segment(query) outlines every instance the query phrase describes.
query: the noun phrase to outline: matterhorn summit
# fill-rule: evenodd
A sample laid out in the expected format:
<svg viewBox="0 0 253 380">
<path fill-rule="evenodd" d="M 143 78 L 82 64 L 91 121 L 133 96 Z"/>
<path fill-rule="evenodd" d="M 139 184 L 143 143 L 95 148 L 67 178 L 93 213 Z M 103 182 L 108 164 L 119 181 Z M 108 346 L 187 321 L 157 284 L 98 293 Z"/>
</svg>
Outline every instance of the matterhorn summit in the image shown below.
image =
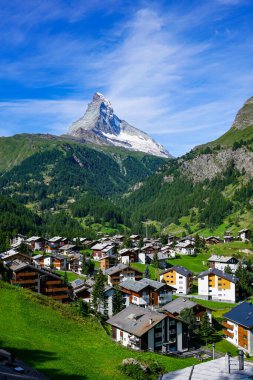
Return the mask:
<svg viewBox="0 0 253 380">
<path fill-rule="evenodd" d="M 157 143 L 147 134 L 132 126 L 125 121 L 118 118 L 115 114 L 111 104 L 102 94 L 98 92 L 94 94 L 92 101 L 88 105 L 87 109 L 83 117 L 82 117 L 72 124 L 69 129 L 68 134 L 77 138 L 83 139 L 90 142 L 101 145 L 112 145 L 125 148 L 131 150 L 144 152 L 152 155 L 164 157 L 171 157 L 168 151 L 161 145 Z"/>
</svg>

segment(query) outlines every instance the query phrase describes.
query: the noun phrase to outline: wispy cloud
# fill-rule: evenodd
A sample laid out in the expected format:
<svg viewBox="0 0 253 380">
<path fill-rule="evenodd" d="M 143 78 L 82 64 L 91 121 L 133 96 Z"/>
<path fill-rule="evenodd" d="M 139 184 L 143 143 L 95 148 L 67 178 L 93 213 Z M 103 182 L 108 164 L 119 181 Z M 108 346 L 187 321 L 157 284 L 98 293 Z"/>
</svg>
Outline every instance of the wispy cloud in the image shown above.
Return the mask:
<svg viewBox="0 0 253 380">
<path fill-rule="evenodd" d="M 235 0 L 217 0 L 213 2 L 193 2 L 193 6 L 189 6 L 188 2 L 152 3 L 141 2 L 131 6 L 129 12 L 111 18 L 115 13 L 115 4 L 124 3 L 111 0 L 105 2 L 97 1 L 90 3 L 77 1 L 69 2 L 58 0 L 41 2 L 24 0 L 21 7 L 19 0 L 11 3 L 16 12 L 11 12 L 7 6 L 0 10 L 2 22 L 0 37 L 4 51 L 8 51 L 8 32 L 11 32 L 12 39 L 9 45 L 15 45 L 15 54 L 0 55 L 0 80 L 10 78 L 31 91 L 41 88 L 42 100 L 28 99 L 20 101 L 14 95 L 12 101 L 0 103 L 0 133 L 4 134 L 25 131 L 64 133 L 70 123 L 82 115 L 85 109 L 87 101 L 96 90 L 104 93 L 111 101 L 118 116 L 155 137 L 176 155 L 184 152 L 186 147 L 202 143 L 217 137 L 228 129 L 237 110 L 245 99 L 252 94 L 253 81 L 252 68 L 253 47 L 250 32 L 242 36 L 229 22 L 229 13 L 243 2 Z M 91 26 L 89 17 L 96 9 L 109 17 L 104 24 Z M 241 22 L 242 27 L 250 30 L 250 24 Z M 59 31 L 55 26 L 59 21 Z M 42 35 L 40 25 L 44 25 Z M 229 10 L 224 13 L 224 7 Z"/>
</svg>

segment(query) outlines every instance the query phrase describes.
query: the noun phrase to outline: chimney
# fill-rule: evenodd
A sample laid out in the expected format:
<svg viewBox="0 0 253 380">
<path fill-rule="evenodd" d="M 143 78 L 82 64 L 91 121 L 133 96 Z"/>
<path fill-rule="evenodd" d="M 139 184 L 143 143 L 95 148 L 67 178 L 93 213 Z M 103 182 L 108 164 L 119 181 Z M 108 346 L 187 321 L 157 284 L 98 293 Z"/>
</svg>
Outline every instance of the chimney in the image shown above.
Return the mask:
<svg viewBox="0 0 253 380">
<path fill-rule="evenodd" d="M 151 325 L 153 321 L 151 317 L 149 320 L 149 324 Z"/>
</svg>

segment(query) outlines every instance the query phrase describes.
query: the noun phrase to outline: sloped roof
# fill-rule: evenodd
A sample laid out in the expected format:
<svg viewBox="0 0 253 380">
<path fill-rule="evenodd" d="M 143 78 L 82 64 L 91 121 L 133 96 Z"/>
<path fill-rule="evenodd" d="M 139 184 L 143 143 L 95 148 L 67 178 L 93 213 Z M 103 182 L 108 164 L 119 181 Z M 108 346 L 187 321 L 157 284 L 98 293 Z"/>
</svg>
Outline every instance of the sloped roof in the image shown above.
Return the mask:
<svg viewBox="0 0 253 380">
<path fill-rule="evenodd" d="M 139 293 L 139 292 L 149 286 L 148 285 L 148 284 L 142 281 L 143 280 L 137 281 L 129 279 L 128 280 L 122 281 L 120 284 L 121 287 L 125 289 L 133 291 Z"/>
<path fill-rule="evenodd" d="M 143 308 L 132 304 L 114 316 L 107 320 L 107 323 L 115 327 L 125 331 L 135 336 L 140 337 L 168 316 L 164 315 L 166 314 L 159 313 L 146 308 Z"/>
<path fill-rule="evenodd" d="M 242 303 L 238 305 L 228 312 L 223 315 L 223 317 L 228 319 L 234 322 L 247 328 L 252 328 L 253 326 L 253 303 L 243 302 Z"/>
<path fill-rule="evenodd" d="M 160 274 L 164 274 L 170 271 L 175 271 L 180 274 L 184 276 L 188 276 L 193 274 L 193 272 L 192 272 L 186 268 L 181 266 L 174 266 L 172 267 L 167 269 Z"/>
<path fill-rule="evenodd" d="M 239 279 L 232 275 L 225 273 L 224 272 L 220 270 L 215 268 L 211 268 L 211 269 L 204 271 L 200 273 L 199 272 L 198 278 L 201 277 L 203 277 L 210 274 L 213 274 L 217 276 L 227 280 L 233 283 L 237 283 L 239 280 Z"/>
<path fill-rule="evenodd" d="M 177 313 L 175 314 L 180 314 L 181 311 L 187 308 L 191 309 L 197 305 L 198 304 L 194 302 L 189 299 L 181 297 L 180 297 L 176 299 L 166 304 L 167 305 L 162 306 L 162 310 L 164 310 L 169 312 L 172 314 Z"/>
<path fill-rule="evenodd" d="M 207 260 L 210 261 L 218 262 L 222 263 L 226 263 L 232 259 L 236 259 L 232 256 L 223 256 L 213 255 Z M 237 258 L 236 260 L 238 261 Z"/>
</svg>

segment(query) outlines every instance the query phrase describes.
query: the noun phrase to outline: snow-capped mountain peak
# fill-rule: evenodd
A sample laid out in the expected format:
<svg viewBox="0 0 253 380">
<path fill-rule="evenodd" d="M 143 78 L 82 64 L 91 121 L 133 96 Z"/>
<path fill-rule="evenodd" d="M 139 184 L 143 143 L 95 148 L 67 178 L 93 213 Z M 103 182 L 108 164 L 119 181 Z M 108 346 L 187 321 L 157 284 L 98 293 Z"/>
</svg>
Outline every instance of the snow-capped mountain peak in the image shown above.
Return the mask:
<svg viewBox="0 0 253 380">
<path fill-rule="evenodd" d="M 171 157 L 168 151 L 161 145 L 157 143 L 147 134 L 133 127 L 125 121 L 118 118 L 114 111 L 110 102 L 103 94 L 96 92 L 93 96 L 92 100 L 88 105 L 87 109 L 84 115 L 70 126 L 68 134 L 78 138 L 81 138 L 93 143 L 101 145 L 113 145 L 125 148 L 131 150 L 144 152 L 148 154 L 165 157 Z"/>
</svg>

